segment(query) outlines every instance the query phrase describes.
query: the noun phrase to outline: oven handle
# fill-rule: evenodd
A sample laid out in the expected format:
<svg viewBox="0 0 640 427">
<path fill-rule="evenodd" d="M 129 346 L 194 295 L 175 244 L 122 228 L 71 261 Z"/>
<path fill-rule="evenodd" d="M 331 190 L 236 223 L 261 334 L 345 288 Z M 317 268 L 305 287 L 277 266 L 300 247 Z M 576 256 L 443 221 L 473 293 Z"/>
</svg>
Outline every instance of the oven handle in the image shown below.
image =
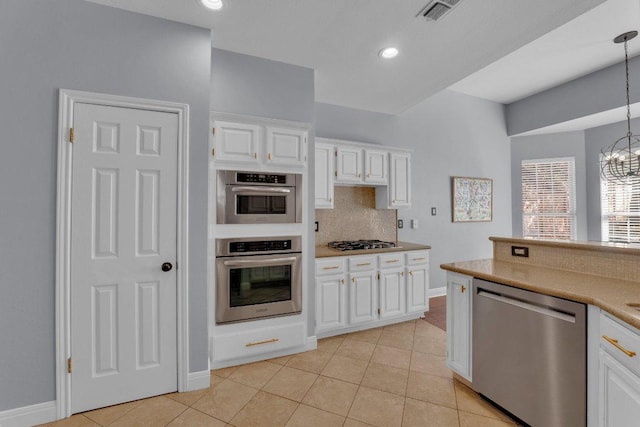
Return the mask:
<svg viewBox="0 0 640 427">
<path fill-rule="evenodd" d="M 298 258 L 294 256 L 295 257 L 276 258 L 272 259 L 254 260 L 230 260 L 222 262 L 226 266 L 238 266 L 257 265 L 261 266 L 281 264 L 291 262 L 295 262 Z"/>
<path fill-rule="evenodd" d="M 247 186 L 236 187 L 232 187 L 232 192 L 255 192 L 278 193 L 290 193 L 291 189 L 287 188 L 271 187 Z"/>
</svg>

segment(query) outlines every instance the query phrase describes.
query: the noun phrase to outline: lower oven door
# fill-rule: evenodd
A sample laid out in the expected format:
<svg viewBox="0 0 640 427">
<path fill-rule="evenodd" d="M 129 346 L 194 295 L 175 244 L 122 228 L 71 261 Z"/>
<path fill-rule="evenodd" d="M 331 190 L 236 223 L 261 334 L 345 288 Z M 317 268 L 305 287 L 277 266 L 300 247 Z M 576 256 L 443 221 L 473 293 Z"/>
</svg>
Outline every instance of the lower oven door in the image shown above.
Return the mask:
<svg viewBox="0 0 640 427">
<path fill-rule="evenodd" d="M 234 224 L 259 223 L 296 223 L 296 200 L 295 187 L 242 186 L 230 185 L 226 189 L 226 196 L 223 223 Z"/>
<path fill-rule="evenodd" d="M 216 323 L 221 323 L 273 316 L 300 313 L 302 304 L 301 287 L 301 253 L 290 253 L 288 254 L 225 257 L 216 259 Z"/>
</svg>

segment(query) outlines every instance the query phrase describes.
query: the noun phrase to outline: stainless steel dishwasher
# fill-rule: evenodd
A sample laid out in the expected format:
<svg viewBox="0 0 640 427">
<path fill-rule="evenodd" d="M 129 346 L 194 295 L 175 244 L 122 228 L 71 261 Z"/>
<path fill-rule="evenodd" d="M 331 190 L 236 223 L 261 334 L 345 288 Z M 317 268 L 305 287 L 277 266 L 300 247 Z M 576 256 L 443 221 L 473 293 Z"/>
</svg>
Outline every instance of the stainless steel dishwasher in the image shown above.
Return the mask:
<svg viewBox="0 0 640 427">
<path fill-rule="evenodd" d="M 586 426 L 586 306 L 583 304 L 478 279 L 474 279 L 473 306 L 473 384 L 476 391 L 530 425 L 536 427 L 567 427 Z"/>
</svg>

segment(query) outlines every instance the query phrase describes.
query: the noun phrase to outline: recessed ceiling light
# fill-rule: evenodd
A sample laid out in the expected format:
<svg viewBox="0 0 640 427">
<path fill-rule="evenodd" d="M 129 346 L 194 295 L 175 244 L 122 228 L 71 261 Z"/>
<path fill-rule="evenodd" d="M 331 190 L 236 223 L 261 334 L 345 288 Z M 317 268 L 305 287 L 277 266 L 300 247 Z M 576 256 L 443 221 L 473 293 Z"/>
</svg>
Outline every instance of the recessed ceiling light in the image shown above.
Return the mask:
<svg viewBox="0 0 640 427">
<path fill-rule="evenodd" d="M 223 7 L 223 3 L 222 0 L 197 0 L 201 5 L 211 10 L 219 10 Z"/>
<path fill-rule="evenodd" d="M 398 55 L 399 51 L 397 48 L 393 47 L 388 47 L 383 49 L 379 52 L 379 56 L 382 58 L 386 59 L 390 59 L 395 57 Z"/>
</svg>

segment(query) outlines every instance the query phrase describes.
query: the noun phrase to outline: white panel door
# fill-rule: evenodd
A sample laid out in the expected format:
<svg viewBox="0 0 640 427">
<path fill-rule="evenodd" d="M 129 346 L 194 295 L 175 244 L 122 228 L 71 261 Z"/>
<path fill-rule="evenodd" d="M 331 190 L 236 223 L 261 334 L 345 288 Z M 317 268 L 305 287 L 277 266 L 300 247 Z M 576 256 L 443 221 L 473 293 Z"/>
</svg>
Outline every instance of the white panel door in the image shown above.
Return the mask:
<svg viewBox="0 0 640 427">
<path fill-rule="evenodd" d="M 336 164 L 336 182 L 347 183 L 362 182 L 362 149 L 350 147 L 342 147 L 338 146 L 336 150 L 337 155 Z"/>
<path fill-rule="evenodd" d="M 214 159 L 222 161 L 233 161 L 246 163 L 257 164 L 260 154 L 259 150 L 261 140 L 260 127 L 256 125 L 219 121 L 215 121 L 214 124 L 215 131 L 214 136 Z"/>
<path fill-rule="evenodd" d="M 387 318 L 401 315 L 405 313 L 405 288 L 404 267 L 380 270 L 380 281 L 379 285 L 380 293 L 380 318 Z"/>
<path fill-rule="evenodd" d="M 407 312 L 423 312 L 428 310 L 428 267 L 425 265 L 420 265 L 418 266 L 413 266 L 408 268 L 407 287 Z"/>
<path fill-rule="evenodd" d="M 303 167 L 306 161 L 307 132 L 303 130 L 271 127 L 269 125 L 266 130 L 267 136 L 267 163 L 272 164 L 291 166 L 296 166 Z"/>
<path fill-rule="evenodd" d="M 392 153 L 390 156 L 390 189 L 391 207 L 409 207 L 411 204 L 411 178 L 410 155 Z"/>
<path fill-rule="evenodd" d="M 71 379 L 71 408 L 74 413 L 177 390 L 176 268 L 163 272 L 163 263 L 176 264 L 177 161 L 178 115 L 169 113 L 76 103 L 74 110 L 74 125 L 71 233 L 71 356 L 74 364 Z"/>
<path fill-rule="evenodd" d="M 349 313 L 350 319 L 350 324 L 357 324 L 367 322 L 378 319 L 377 282 L 375 271 L 368 272 L 354 273 L 350 274 L 350 281 L 349 285 L 350 307 Z"/>
<path fill-rule="evenodd" d="M 315 150 L 315 209 L 325 208 L 333 209 L 334 205 L 334 183 L 333 179 L 334 175 L 334 150 L 333 146 L 316 143 Z"/>
<path fill-rule="evenodd" d="M 453 370 L 468 380 L 472 382 L 472 362 L 471 358 L 472 344 L 472 318 L 471 314 L 472 306 L 472 277 L 449 272 L 447 272 L 446 322 L 446 328 L 447 336 L 446 340 L 447 352 L 447 365 Z"/>
<path fill-rule="evenodd" d="M 373 184 L 388 184 L 388 168 L 387 164 L 388 152 L 384 151 L 372 150 L 367 149 L 365 152 L 365 172 L 364 181 Z"/>
<path fill-rule="evenodd" d="M 333 275 L 331 276 L 322 276 L 317 278 L 316 283 L 316 332 L 340 328 L 346 326 L 345 311 L 345 275 Z"/>
<path fill-rule="evenodd" d="M 600 426 L 604 427 L 633 426 L 637 425 L 640 419 L 640 378 L 630 371 L 617 361 L 605 351 L 601 349 L 600 352 L 599 363 L 600 367 L 599 402 Z"/>
</svg>

